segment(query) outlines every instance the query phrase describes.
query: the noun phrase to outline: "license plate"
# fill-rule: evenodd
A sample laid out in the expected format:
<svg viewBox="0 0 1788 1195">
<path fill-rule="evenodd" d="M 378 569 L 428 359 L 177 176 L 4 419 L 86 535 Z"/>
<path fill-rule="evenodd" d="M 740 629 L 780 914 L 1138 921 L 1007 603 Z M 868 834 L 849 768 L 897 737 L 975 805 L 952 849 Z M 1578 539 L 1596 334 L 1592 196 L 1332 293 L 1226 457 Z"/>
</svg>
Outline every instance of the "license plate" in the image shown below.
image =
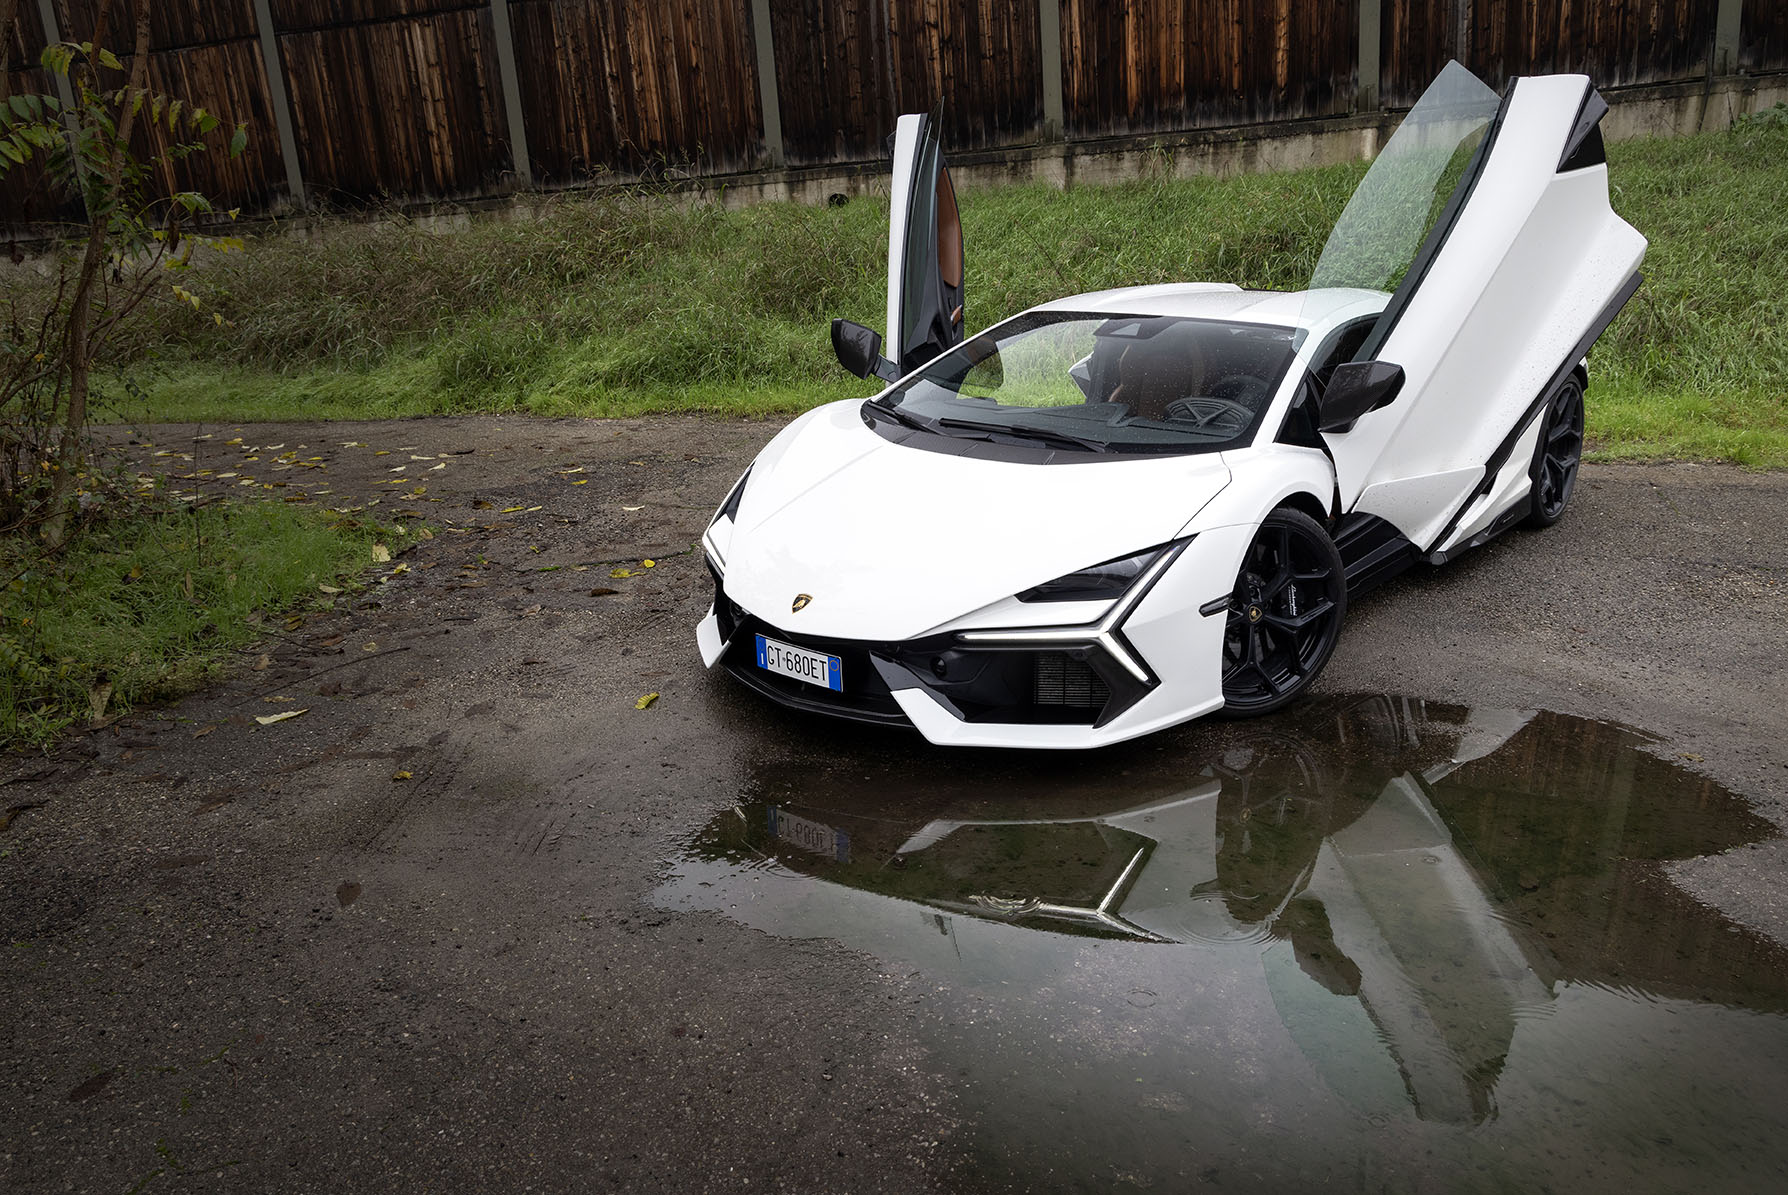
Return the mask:
<svg viewBox="0 0 1788 1195">
<path fill-rule="evenodd" d="M 768 809 L 769 827 L 772 836 L 807 851 L 841 862 L 848 862 L 850 858 L 850 838 L 844 832 L 772 806 Z"/>
<path fill-rule="evenodd" d="M 756 662 L 760 668 L 834 691 L 842 692 L 842 658 L 783 643 L 760 634 L 756 636 Z"/>
</svg>

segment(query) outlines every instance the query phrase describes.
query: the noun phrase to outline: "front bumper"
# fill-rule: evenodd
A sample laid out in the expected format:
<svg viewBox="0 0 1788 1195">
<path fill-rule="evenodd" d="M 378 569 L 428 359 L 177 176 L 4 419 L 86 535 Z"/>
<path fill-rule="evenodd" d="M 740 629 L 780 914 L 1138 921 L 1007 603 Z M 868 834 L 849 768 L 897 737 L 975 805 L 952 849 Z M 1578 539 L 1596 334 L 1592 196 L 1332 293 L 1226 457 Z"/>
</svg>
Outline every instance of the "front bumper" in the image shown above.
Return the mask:
<svg viewBox="0 0 1788 1195">
<path fill-rule="evenodd" d="M 943 630 L 909 641 L 815 638 L 774 625 L 732 602 L 717 574 L 714 604 L 697 631 L 705 663 L 720 665 L 749 688 L 789 708 L 881 725 L 913 727 L 935 744 L 1040 748 L 1088 748 L 1133 738 L 1221 708 L 1220 656 L 1224 618 L 1199 614 L 1198 606 L 1228 591 L 1247 536 L 1220 527 L 1162 561 L 1160 571 L 1114 608 L 1117 616 L 1086 626 Z M 842 658 L 844 690 L 833 692 L 756 667 L 755 637 L 759 634 Z"/>
</svg>

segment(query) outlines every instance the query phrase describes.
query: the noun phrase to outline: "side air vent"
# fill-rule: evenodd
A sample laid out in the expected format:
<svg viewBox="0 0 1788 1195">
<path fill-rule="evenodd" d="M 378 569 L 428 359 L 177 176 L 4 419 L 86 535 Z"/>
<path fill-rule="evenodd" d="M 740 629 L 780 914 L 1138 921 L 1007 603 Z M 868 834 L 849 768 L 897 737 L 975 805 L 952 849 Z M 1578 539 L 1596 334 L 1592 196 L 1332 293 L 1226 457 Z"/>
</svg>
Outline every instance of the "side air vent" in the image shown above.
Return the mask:
<svg viewBox="0 0 1788 1195">
<path fill-rule="evenodd" d="M 1039 705 L 1097 708 L 1105 705 L 1111 696 L 1107 685 L 1087 663 L 1075 660 L 1062 653 L 1041 653 L 1036 657 L 1033 699 Z"/>
<path fill-rule="evenodd" d="M 1591 87 L 1587 92 L 1566 143 L 1558 168 L 1559 174 L 1606 163 L 1605 143 L 1598 124 L 1610 107 L 1596 89 Z"/>
</svg>

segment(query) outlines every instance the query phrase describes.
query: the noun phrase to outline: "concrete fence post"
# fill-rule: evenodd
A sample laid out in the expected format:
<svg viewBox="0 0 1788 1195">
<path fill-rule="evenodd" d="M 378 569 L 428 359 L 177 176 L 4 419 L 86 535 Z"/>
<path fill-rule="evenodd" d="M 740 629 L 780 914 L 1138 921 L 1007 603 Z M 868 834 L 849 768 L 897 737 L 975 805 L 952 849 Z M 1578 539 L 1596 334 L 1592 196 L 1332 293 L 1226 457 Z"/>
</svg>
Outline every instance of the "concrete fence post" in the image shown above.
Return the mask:
<svg viewBox="0 0 1788 1195">
<path fill-rule="evenodd" d="M 530 154 L 527 139 L 507 0 L 490 0 L 492 19 L 499 69 L 499 81 L 504 104 L 514 171 L 519 184 L 524 190 L 533 186 Z"/>
<path fill-rule="evenodd" d="M 83 185 L 79 189 L 84 212 L 91 219 L 91 210 L 86 205 L 86 168 L 76 153 L 78 130 L 74 106 L 74 95 L 71 83 L 67 76 L 57 73 L 54 78 L 57 97 L 62 107 L 62 122 L 74 168 Z M 46 47 L 64 40 L 57 21 L 53 0 L 37 0 L 43 27 Z"/>
<path fill-rule="evenodd" d="M 53 0 L 38 0 L 38 7 L 44 31 L 46 47 L 64 41 L 59 28 Z M 58 99 L 64 110 L 64 123 L 72 130 L 74 99 L 71 84 L 66 76 L 58 74 L 54 76 Z"/>
<path fill-rule="evenodd" d="M 1716 17 L 1712 72 L 1717 76 L 1731 75 L 1738 72 L 1741 38 L 1742 0 L 1719 0 Z"/>
<path fill-rule="evenodd" d="M 1064 103 L 1063 99 L 1060 0 L 1038 0 L 1043 110 L 1043 138 L 1048 141 L 1061 140 L 1064 135 Z"/>
<path fill-rule="evenodd" d="M 290 196 L 294 204 L 301 208 L 306 205 L 306 196 L 283 68 L 277 41 L 277 33 L 270 11 L 269 0 L 252 0 L 261 53 Z"/>
<path fill-rule="evenodd" d="M 1381 87 L 1381 37 L 1382 33 L 1381 0 L 1359 0 L 1358 15 L 1357 76 L 1355 107 L 1357 112 L 1372 112 L 1379 110 Z"/>
<path fill-rule="evenodd" d="M 766 149 L 772 167 L 781 167 L 785 162 L 785 155 L 773 37 L 773 32 L 768 0 L 751 0 L 758 91 Z"/>
</svg>

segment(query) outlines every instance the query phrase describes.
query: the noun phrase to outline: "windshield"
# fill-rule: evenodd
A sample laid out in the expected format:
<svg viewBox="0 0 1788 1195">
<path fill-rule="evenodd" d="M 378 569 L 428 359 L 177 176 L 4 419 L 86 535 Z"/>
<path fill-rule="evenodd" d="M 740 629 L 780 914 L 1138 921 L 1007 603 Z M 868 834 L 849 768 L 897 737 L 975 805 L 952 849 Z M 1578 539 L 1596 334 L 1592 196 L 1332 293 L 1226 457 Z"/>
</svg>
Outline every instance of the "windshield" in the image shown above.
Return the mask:
<svg viewBox="0 0 1788 1195">
<path fill-rule="evenodd" d="M 1131 453 L 1192 453 L 1235 447 L 1250 438 L 1292 360 L 1301 336 L 1293 327 L 1186 318 L 1041 312 L 1014 319 L 957 347 L 870 404 L 894 414 L 900 422 L 942 435 L 1092 452 Z"/>
</svg>

